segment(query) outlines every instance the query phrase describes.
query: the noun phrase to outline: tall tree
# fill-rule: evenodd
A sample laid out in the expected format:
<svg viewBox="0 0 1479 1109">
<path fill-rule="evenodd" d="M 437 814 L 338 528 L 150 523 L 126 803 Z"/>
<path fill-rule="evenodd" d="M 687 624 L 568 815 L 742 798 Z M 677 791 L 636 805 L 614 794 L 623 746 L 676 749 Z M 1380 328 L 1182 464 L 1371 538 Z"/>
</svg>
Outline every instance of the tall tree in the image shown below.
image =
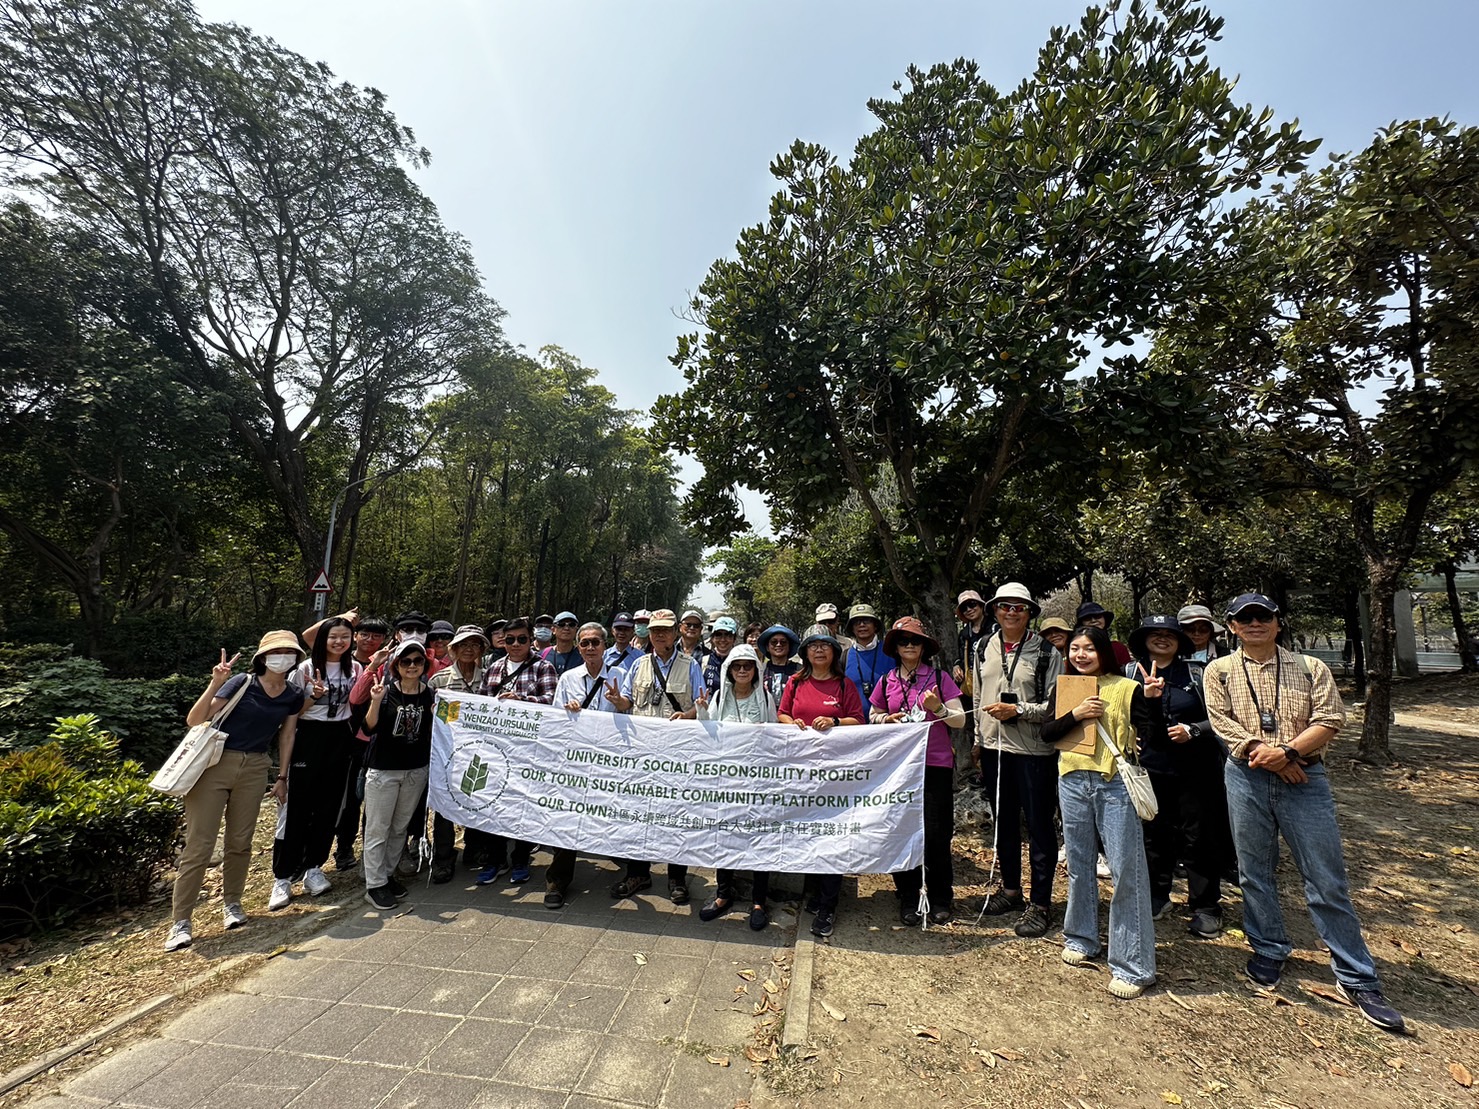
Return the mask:
<svg viewBox="0 0 1479 1109">
<path fill-rule="evenodd" d="M 1096 354 L 1148 331 L 1198 289 L 1205 252 L 1223 233 L 1222 204 L 1271 175 L 1297 170 L 1313 144 L 1232 97 L 1232 83 L 1204 57 L 1222 22 L 1187 0 L 1090 7 L 1078 28 L 1052 31 L 1032 76 L 1010 93 L 997 92 L 968 61 L 910 71 L 899 98 L 869 103 L 881 125 L 861 140 L 846 166 L 819 146 L 798 142 L 770 167 L 781 184 L 766 221 L 741 233 L 734 257 L 714 263 L 690 307 L 703 331 L 681 339 L 674 361 L 685 373 L 686 391 L 660 399 L 654 411 L 661 435 L 705 467 L 690 500 L 690 515 L 720 540 L 743 525 L 735 490 L 757 474 L 779 525 L 800 531 L 850 490 L 859 495 L 896 587 L 937 626 L 949 626 L 953 586 L 966 574 L 983 525 L 1012 515 L 1000 496 L 1009 478 L 1042 473 L 1075 452 L 1065 425 L 1158 449 L 1178 427 L 1195 431 L 1208 417 L 1180 379 L 1152 377 L 1134 354 L 1103 360 L 1096 374 L 1070 380 Z M 1101 450 L 1066 471 L 1072 485 L 1037 484 L 1036 503 L 1089 496 L 1107 455 Z M 872 492 L 881 481 L 896 495 L 892 515 Z M 724 437 L 694 433 L 717 425 Z"/>
</svg>

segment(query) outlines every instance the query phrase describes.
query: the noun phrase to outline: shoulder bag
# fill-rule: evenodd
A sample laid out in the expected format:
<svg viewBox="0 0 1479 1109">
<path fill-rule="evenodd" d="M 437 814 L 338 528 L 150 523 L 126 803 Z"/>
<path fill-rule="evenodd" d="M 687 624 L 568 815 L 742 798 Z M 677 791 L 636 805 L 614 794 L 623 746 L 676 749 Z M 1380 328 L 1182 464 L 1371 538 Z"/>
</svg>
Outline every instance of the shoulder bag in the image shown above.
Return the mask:
<svg viewBox="0 0 1479 1109">
<path fill-rule="evenodd" d="M 1144 821 L 1152 821 L 1158 813 L 1158 804 L 1148 772 L 1136 763 L 1130 762 L 1118 748 L 1101 720 L 1096 720 L 1098 735 L 1114 755 L 1118 772 L 1125 785 L 1138 816 Z"/>
<path fill-rule="evenodd" d="M 228 734 L 219 729 L 240 701 L 254 679 L 249 674 L 232 698 L 209 722 L 192 726 L 150 782 L 153 789 L 171 796 L 184 796 L 195 786 L 205 770 L 219 762 Z"/>
</svg>

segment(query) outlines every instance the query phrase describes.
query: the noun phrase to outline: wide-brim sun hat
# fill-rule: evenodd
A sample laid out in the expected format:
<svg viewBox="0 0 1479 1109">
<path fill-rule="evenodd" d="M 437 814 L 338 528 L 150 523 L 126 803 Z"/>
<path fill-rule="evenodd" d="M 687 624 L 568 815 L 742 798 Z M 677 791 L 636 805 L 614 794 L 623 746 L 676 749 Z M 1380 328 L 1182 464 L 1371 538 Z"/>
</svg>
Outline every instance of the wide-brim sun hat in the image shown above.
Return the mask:
<svg viewBox="0 0 1479 1109">
<path fill-rule="evenodd" d="M 300 660 L 308 655 L 295 632 L 281 629 L 267 632 L 261 638 L 252 658 L 253 663 L 260 657 L 275 651 L 290 650 L 295 651 Z"/>
<path fill-rule="evenodd" d="M 1203 605 L 1187 605 L 1180 609 L 1177 616 L 1178 623 L 1183 626 L 1200 622 L 1208 623 L 1218 634 L 1226 631 L 1225 627 L 1214 619 L 1209 608 Z"/>
<path fill-rule="evenodd" d="M 940 651 L 940 642 L 928 632 L 924 625 L 916 616 L 905 616 L 896 620 L 885 636 L 883 646 L 885 654 L 894 659 L 898 659 L 897 646 L 898 639 L 906 635 L 918 637 L 924 641 L 921 658 L 932 657 Z"/>
<path fill-rule="evenodd" d="M 846 628 L 850 633 L 855 621 L 859 619 L 870 619 L 877 625 L 881 624 L 881 620 L 876 611 L 870 604 L 855 604 L 849 609 Z"/>
<path fill-rule="evenodd" d="M 799 650 L 804 659 L 808 648 L 815 643 L 825 643 L 832 648 L 836 657 L 841 657 L 841 644 L 832 632 L 822 624 L 818 623 L 808 628 L 803 635 Z"/>
<path fill-rule="evenodd" d="M 1113 623 L 1114 613 L 1096 602 L 1088 601 L 1080 605 L 1075 616 L 1075 621 L 1081 626 L 1085 617 L 1104 616 L 1107 625 Z"/>
<path fill-rule="evenodd" d="M 1027 605 L 1030 616 L 1035 618 L 1040 612 L 1040 606 L 1032 597 L 1030 591 L 1022 582 L 1008 582 L 998 587 L 994 595 L 987 603 L 988 608 L 994 610 L 998 602 L 1023 603 Z"/>
<path fill-rule="evenodd" d="M 489 642 L 482 629 L 476 625 L 461 625 L 456 631 L 449 644 L 449 649 L 454 649 L 462 643 L 474 638 L 481 642 L 485 650 L 489 647 Z"/>
<path fill-rule="evenodd" d="M 968 602 L 974 602 L 980 604 L 984 608 L 986 603 L 979 591 L 973 589 L 961 592 L 958 597 L 955 608 L 955 612 L 958 618 L 964 618 L 961 610 L 962 606 Z"/>
<path fill-rule="evenodd" d="M 1062 618 L 1058 617 L 1050 617 L 1040 622 L 1038 630 L 1040 634 L 1044 634 L 1049 631 L 1058 630 L 1071 634 L 1073 627 L 1069 622 Z"/>
<path fill-rule="evenodd" d="M 759 641 L 762 649 L 768 647 L 769 642 L 776 634 L 783 634 L 788 638 L 793 655 L 799 649 L 801 642 L 801 637 L 788 627 L 783 625 L 776 624 L 768 627 L 760 634 Z"/>
<path fill-rule="evenodd" d="M 1127 644 L 1132 655 L 1138 658 L 1148 656 L 1146 641 L 1152 632 L 1165 632 L 1175 636 L 1178 641 L 1178 655 L 1191 655 L 1195 650 L 1195 646 L 1182 628 L 1177 618 L 1167 615 L 1154 614 L 1146 616 L 1141 625 L 1132 631 L 1128 638 Z"/>
</svg>

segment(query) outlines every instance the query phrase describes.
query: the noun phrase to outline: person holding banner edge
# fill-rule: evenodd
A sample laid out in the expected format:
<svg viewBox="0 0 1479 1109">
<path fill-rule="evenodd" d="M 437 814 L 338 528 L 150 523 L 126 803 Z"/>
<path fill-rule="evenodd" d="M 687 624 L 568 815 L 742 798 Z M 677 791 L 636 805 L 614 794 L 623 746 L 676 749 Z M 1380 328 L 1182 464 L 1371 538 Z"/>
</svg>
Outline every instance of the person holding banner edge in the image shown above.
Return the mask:
<svg viewBox="0 0 1479 1109">
<path fill-rule="evenodd" d="M 930 924 L 943 925 L 952 919 L 953 889 L 953 864 L 951 850 L 954 822 L 954 752 L 949 728 L 963 726 L 966 717 L 959 688 L 949 674 L 932 665 L 941 645 L 915 616 L 899 618 L 884 638 L 882 650 L 898 664 L 878 681 L 872 690 L 870 720 L 874 723 L 894 723 L 932 719 L 926 750 L 923 802 L 924 866 L 892 875 L 900 898 L 900 921 L 908 927 L 921 924 L 920 890 L 927 887 Z"/>
<path fill-rule="evenodd" d="M 787 682 L 777 715 L 778 722 L 825 732 L 836 726 L 858 725 L 864 722 L 864 710 L 855 684 L 849 680 L 842 666 L 842 651 L 838 640 L 821 624 L 808 629 L 801 643 L 802 668 Z M 825 938 L 832 934 L 843 875 L 838 874 L 818 875 L 819 885 L 816 914 L 811 929 L 814 935 Z"/>
</svg>

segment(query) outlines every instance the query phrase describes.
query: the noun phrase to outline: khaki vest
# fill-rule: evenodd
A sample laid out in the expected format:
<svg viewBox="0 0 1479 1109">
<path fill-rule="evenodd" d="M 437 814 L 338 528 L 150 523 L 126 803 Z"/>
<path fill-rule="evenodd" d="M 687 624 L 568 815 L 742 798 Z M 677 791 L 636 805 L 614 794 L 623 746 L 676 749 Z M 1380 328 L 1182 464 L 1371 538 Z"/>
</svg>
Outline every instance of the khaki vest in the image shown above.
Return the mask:
<svg viewBox="0 0 1479 1109">
<path fill-rule="evenodd" d="M 667 718 L 675 711 L 687 712 L 694 705 L 694 691 L 690 688 L 689 675 L 690 658 L 679 649 L 675 648 L 670 669 L 666 676 L 666 687 L 679 706 L 676 710 L 654 678 L 654 668 L 657 664 L 656 654 L 647 654 L 636 664 L 632 686 L 632 715 Z"/>
</svg>

